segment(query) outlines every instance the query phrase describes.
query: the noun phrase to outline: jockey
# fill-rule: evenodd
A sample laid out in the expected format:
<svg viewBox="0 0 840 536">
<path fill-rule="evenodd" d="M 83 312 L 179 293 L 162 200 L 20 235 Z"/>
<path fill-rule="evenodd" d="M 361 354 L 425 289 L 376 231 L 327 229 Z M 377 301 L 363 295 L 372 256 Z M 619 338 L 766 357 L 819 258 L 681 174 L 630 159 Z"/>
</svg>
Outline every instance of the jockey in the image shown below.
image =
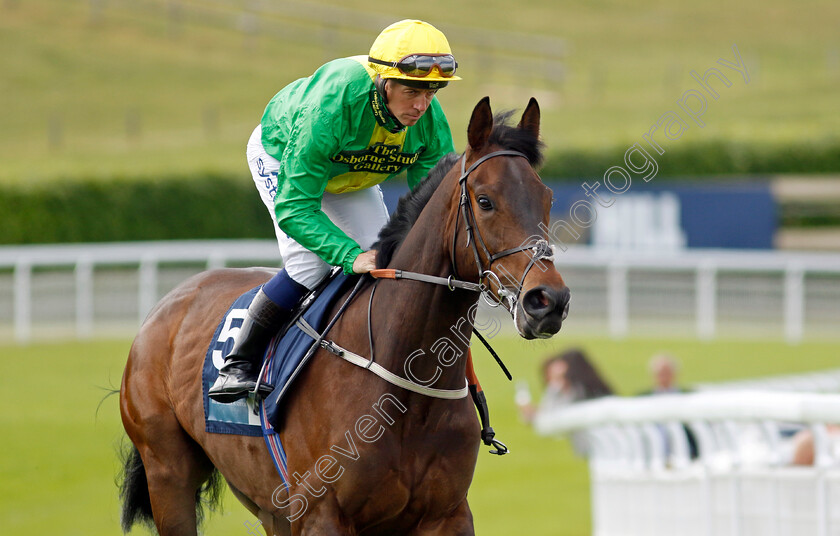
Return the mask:
<svg viewBox="0 0 840 536">
<path fill-rule="evenodd" d="M 341 266 L 346 274 L 364 274 L 375 268 L 375 250 L 369 250 L 389 216 L 378 184 L 406 170 L 409 187 L 414 188 L 443 155 L 454 151 L 450 128 L 435 93 L 460 77 L 455 76 L 457 65 L 445 35 L 429 24 L 418 20 L 403 20 L 384 29 L 374 42 L 368 56 L 356 56 L 329 61 L 309 77 L 292 82 L 271 99 L 247 146 L 247 160 L 258 191 L 272 218 L 284 268 L 262 286 L 251 305 L 209 396 L 220 402 L 232 402 L 255 390 L 265 345 L 291 315 L 301 298 L 324 278 L 332 266 Z"/>
</svg>

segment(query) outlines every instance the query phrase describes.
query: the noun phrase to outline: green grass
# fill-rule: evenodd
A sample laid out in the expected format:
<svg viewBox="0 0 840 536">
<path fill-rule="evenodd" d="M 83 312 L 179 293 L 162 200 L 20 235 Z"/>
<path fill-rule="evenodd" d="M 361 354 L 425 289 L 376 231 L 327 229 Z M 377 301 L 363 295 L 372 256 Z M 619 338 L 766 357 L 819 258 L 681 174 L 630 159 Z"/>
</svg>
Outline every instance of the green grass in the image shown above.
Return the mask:
<svg viewBox="0 0 840 536">
<path fill-rule="evenodd" d="M 168 0 L 121 2 L 113 0 L 5 0 L 0 3 L 0 159 L 1 181 L 25 181 L 94 176 L 102 178 L 200 172 L 245 173 L 244 144 L 269 98 L 287 82 L 309 73 L 329 56 L 365 53 L 376 32 L 343 33 L 329 51 L 322 46 L 322 29 L 313 27 L 305 39 L 290 39 L 264 33 L 250 40 L 233 26 L 245 2 L 228 2 L 227 27 L 186 17 L 181 25 L 172 26 L 167 13 Z M 694 125 L 671 147 L 709 140 L 752 142 L 806 142 L 836 135 L 840 128 L 840 103 L 835 94 L 840 75 L 840 43 L 836 31 L 840 4 L 830 0 L 813 0 L 801 5 L 781 0 L 713 1 L 687 4 L 648 0 L 631 4 L 614 0 L 557 3 L 550 0 L 519 1 L 514 8 L 502 0 L 427 1 L 419 13 L 416 6 L 333 0 L 321 3 L 398 18 L 424 16 L 442 27 L 459 25 L 482 29 L 490 41 L 494 31 L 504 30 L 560 37 L 568 42 L 564 83 L 549 88 L 545 82 L 489 66 L 487 61 L 450 32 L 456 55 L 461 50 L 463 82 L 454 83 L 439 95 L 451 120 L 457 148 L 463 147 L 468 114 L 481 96 L 489 94 L 495 107 L 523 107 L 532 93 L 540 99 L 543 111 L 543 134 L 549 149 L 624 147 L 638 140 L 667 111 L 679 111 L 676 101 L 687 90 L 697 87 L 689 71 L 706 72 L 719 58 L 732 59 L 731 46 L 736 43 L 752 74 L 748 85 L 730 69 L 732 88 L 719 87 L 720 100 L 709 102 L 703 130 Z M 276 15 L 260 19 L 262 26 L 282 30 L 284 20 Z M 205 0 L 179 0 L 184 7 L 206 5 Z M 91 5 L 103 6 L 100 18 L 91 18 Z"/>
<path fill-rule="evenodd" d="M 0 522 L 4 535 L 53 534 L 94 536 L 119 534 L 117 489 L 114 482 L 118 467 L 116 448 L 123 435 L 116 396 L 102 400 L 107 388 L 118 386 L 130 341 L 111 341 L 55 343 L 0 347 L 4 363 L 2 385 L 6 403 L 0 421 L 5 449 L 0 461 Z M 518 419 L 513 401 L 514 384 L 507 382 L 484 349 L 476 348 L 476 365 L 491 404 L 493 423 L 499 438 L 509 445 L 512 454 L 499 458 L 482 451 L 470 497 L 479 535 L 521 534 L 524 525 L 529 535 L 585 535 L 589 529 L 588 477 L 585 462 L 574 456 L 566 440 L 538 437 Z M 591 354 L 606 377 L 621 394 L 633 394 L 647 387 L 646 362 L 654 352 L 666 350 L 678 357 L 682 364 L 682 379 L 685 384 L 824 369 L 837 366 L 838 344 L 813 343 L 791 346 L 777 343 L 638 339 L 622 341 L 579 337 L 563 332 L 554 341 L 530 343 L 501 335 L 492 341 L 516 378 L 528 380 L 537 396 L 538 368 L 542 358 L 571 345 L 580 345 Z M 253 519 L 229 493 L 225 498 L 223 512 L 210 515 L 204 534 L 247 534 L 244 523 Z"/>
</svg>

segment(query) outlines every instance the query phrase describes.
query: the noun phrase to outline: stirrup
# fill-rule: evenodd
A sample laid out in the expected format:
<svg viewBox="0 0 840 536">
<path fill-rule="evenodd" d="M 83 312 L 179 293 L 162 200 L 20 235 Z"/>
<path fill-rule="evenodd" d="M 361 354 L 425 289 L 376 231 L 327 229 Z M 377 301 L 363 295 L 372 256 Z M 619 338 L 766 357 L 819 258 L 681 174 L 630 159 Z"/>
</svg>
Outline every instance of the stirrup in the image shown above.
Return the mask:
<svg viewBox="0 0 840 536">
<path fill-rule="evenodd" d="M 253 389 L 249 388 L 244 388 L 233 391 L 224 391 L 208 392 L 208 397 L 212 400 L 221 403 L 231 403 L 235 401 L 253 396 L 256 401 L 267 398 L 273 390 L 274 386 L 260 381 L 259 386 L 255 385 Z"/>
<path fill-rule="evenodd" d="M 252 390 L 248 391 L 248 395 L 253 395 L 256 401 L 264 400 L 274 391 L 274 386 L 264 382 L 258 382 L 258 385 Z"/>
<path fill-rule="evenodd" d="M 495 439 L 495 433 L 492 427 L 488 427 L 483 429 L 481 433 L 481 438 L 485 445 L 494 447 L 495 448 L 489 451 L 491 454 L 495 454 L 501 456 L 509 453 L 508 447 L 500 441 Z"/>
</svg>

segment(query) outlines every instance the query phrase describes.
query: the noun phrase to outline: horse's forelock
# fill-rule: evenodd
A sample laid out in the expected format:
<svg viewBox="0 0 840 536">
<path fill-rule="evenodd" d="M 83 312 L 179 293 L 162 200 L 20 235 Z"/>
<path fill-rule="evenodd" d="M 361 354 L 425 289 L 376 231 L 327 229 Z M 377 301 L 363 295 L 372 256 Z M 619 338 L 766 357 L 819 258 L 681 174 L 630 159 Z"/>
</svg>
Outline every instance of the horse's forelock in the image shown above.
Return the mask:
<svg viewBox="0 0 840 536">
<path fill-rule="evenodd" d="M 544 144 L 529 130 L 510 126 L 508 122 L 514 111 L 511 110 L 498 113 L 494 117 L 494 126 L 488 141 L 488 146 L 498 146 L 506 150 L 514 150 L 523 153 L 527 158 L 532 167 L 537 168 L 542 165 Z"/>
</svg>

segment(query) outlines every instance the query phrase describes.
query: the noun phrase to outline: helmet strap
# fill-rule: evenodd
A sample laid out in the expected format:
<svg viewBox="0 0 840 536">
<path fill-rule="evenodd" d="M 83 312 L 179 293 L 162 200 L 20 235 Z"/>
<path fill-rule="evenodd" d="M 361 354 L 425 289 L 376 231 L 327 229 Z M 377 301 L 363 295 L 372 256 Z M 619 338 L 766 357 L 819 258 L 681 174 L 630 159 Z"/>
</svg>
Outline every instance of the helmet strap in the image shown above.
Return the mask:
<svg viewBox="0 0 840 536">
<path fill-rule="evenodd" d="M 398 132 L 406 128 L 393 114 L 387 105 L 387 100 L 386 85 L 388 80 L 384 79 L 377 75 L 374 82 L 376 90 L 374 93 L 374 99 L 380 102 L 373 102 L 373 109 L 378 123 L 392 133 Z"/>
<path fill-rule="evenodd" d="M 382 98 L 383 103 L 386 104 L 388 103 L 388 100 L 386 91 L 385 86 L 388 80 L 383 78 L 377 74 L 374 83 L 377 90 L 379 94 Z"/>
</svg>

